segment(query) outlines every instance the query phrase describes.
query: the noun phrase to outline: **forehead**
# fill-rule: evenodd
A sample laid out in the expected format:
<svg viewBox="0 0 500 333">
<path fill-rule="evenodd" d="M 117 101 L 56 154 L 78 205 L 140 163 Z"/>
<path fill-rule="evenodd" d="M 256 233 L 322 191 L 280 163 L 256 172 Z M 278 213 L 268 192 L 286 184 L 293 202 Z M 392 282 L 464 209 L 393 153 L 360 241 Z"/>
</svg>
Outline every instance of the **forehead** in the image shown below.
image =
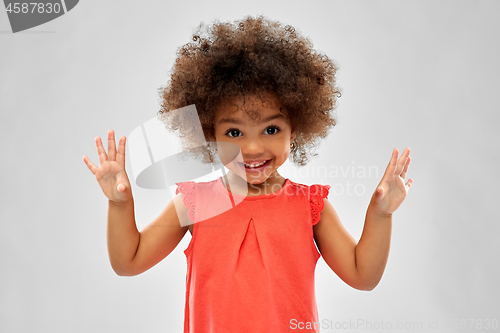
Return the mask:
<svg viewBox="0 0 500 333">
<path fill-rule="evenodd" d="M 281 103 L 273 96 L 266 96 L 260 97 L 252 95 L 253 96 L 239 97 L 232 98 L 218 107 L 216 111 L 215 121 L 216 125 L 234 120 L 237 122 L 247 121 L 254 122 L 259 122 L 272 116 L 276 119 L 282 119 L 286 118 L 286 113 Z"/>
</svg>

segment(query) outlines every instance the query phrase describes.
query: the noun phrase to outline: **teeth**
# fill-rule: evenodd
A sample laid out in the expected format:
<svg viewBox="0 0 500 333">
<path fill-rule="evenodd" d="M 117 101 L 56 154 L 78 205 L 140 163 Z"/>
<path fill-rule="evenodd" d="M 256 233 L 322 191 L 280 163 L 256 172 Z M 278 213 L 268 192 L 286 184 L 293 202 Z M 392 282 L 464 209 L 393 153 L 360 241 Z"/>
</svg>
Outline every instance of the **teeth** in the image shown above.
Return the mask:
<svg viewBox="0 0 500 333">
<path fill-rule="evenodd" d="M 255 168 L 263 165 L 269 161 L 267 160 L 268 161 L 264 161 L 258 164 L 253 164 L 251 165 L 244 162 L 244 164 L 246 167 Z"/>
</svg>

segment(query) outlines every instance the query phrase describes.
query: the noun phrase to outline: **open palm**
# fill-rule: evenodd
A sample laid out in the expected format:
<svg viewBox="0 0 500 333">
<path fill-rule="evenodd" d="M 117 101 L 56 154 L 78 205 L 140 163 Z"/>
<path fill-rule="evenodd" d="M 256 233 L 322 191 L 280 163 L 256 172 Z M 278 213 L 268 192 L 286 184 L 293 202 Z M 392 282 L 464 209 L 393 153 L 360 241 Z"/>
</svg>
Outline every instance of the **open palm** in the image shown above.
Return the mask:
<svg viewBox="0 0 500 333">
<path fill-rule="evenodd" d="M 100 137 L 96 137 L 96 144 L 100 163 L 100 167 L 95 166 L 85 155 L 83 159 L 89 169 L 95 176 L 103 192 L 108 199 L 114 202 L 122 202 L 132 199 L 131 188 L 129 180 L 125 170 L 125 145 L 126 137 L 121 137 L 117 152 L 116 150 L 113 130 L 108 130 L 108 155 L 105 151 Z"/>
<path fill-rule="evenodd" d="M 405 183 L 405 179 L 410 163 L 410 149 L 406 147 L 398 162 L 398 150 L 395 148 L 388 166 L 381 181 L 377 187 L 374 193 L 370 204 L 372 209 L 378 214 L 384 216 L 390 215 L 397 210 L 407 196 L 408 192 L 414 180 L 410 179 Z"/>
</svg>

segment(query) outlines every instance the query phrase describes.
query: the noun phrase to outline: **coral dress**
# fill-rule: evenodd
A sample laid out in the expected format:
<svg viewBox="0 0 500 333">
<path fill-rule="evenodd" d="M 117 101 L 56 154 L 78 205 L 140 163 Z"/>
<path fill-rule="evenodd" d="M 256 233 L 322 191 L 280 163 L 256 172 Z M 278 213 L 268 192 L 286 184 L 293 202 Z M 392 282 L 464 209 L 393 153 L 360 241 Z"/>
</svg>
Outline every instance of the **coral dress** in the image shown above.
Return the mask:
<svg viewBox="0 0 500 333">
<path fill-rule="evenodd" d="M 262 333 L 297 332 L 297 323 L 318 323 L 318 316 L 314 285 L 314 271 L 320 255 L 314 242 L 313 227 L 319 220 L 330 186 L 316 184 L 309 186 L 296 183 L 287 178 L 281 189 L 273 193 L 249 197 L 234 194 L 227 190 L 221 177 L 213 181 L 196 183 L 192 181 L 179 183 L 176 192 L 184 193 L 184 203 L 188 209 L 190 219 L 194 222 L 192 239 L 184 252 L 187 259 L 186 294 L 184 326 L 184 333 Z M 319 332 L 319 324 L 314 330 L 299 329 L 302 332 Z"/>
</svg>

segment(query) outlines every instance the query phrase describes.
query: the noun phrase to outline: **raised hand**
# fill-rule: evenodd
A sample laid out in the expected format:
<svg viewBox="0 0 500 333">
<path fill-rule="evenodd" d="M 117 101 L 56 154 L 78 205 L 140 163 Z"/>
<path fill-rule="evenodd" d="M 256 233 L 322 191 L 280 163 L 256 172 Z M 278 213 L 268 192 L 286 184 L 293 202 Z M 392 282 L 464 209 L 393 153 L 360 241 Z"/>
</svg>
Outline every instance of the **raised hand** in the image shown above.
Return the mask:
<svg viewBox="0 0 500 333">
<path fill-rule="evenodd" d="M 382 179 L 375 191 L 370 202 L 370 208 L 373 212 L 382 216 L 390 216 L 393 212 L 397 210 L 406 197 L 410 188 L 411 188 L 413 181 L 411 178 L 405 183 L 405 179 L 410 163 L 410 149 L 406 147 L 398 162 L 398 150 L 395 148 L 388 166 Z"/>
<path fill-rule="evenodd" d="M 83 158 L 84 162 L 90 170 L 95 176 L 104 194 L 109 200 L 117 203 L 132 200 L 131 186 L 125 170 L 125 145 L 126 137 L 122 136 L 119 141 L 118 152 L 116 150 L 114 135 L 113 130 L 108 130 L 108 154 L 106 154 L 100 136 L 96 137 L 96 145 L 100 163 L 100 167 L 95 166 L 86 155 Z"/>
</svg>

